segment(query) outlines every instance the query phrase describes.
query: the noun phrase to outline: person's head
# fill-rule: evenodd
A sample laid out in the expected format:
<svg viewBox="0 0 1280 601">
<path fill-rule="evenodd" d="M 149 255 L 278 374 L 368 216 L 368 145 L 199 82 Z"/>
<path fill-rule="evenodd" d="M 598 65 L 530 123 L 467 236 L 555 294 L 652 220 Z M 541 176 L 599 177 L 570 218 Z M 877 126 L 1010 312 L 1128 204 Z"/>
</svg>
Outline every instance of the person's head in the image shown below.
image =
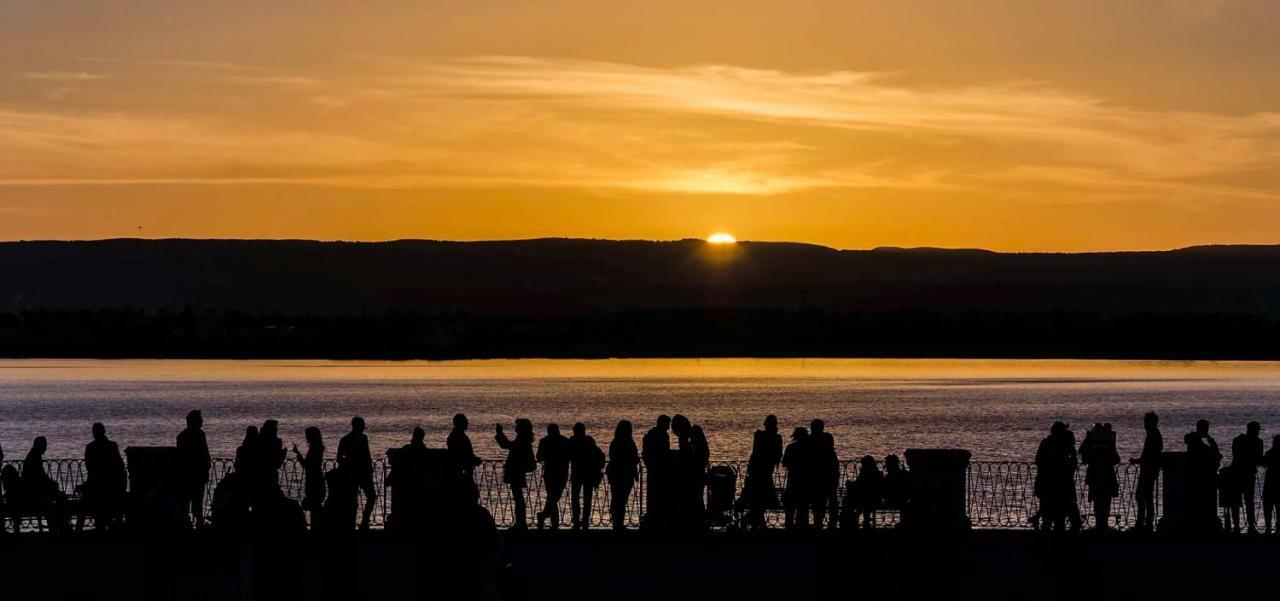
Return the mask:
<svg viewBox="0 0 1280 601">
<path fill-rule="evenodd" d="M 825 428 L 825 422 L 821 419 L 815 419 L 811 421 L 810 428 L 812 434 L 816 435 L 824 433 Z"/>
<path fill-rule="evenodd" d="M 277 420 L 271 419 L 267 419 L 260 430 L 261 436 L 269 438 L 277 437 L 279 424 Z"/>
<path fill-rule="evenodd" d="M 586 436 L 586 426 L 582 422 L 578 422 L 573 425 L 572 430 L 574 436 Z"/>
<path fill-rule="evenodd" d="M 258 438 L 259 432 L 258 428 L 255 426 L 247 426 L 244 441 L 246 444 L 254 442 Z"/>
<path fill-rule="evenodd" d="M 1196 421 L 1196 430 L 1195 430 L 1198 435 L 1204 436 L 1209 434 L 1210 424 L 1208 420 L 1203 419 Z"/>
<path fill-rule="evenodd" d="M 808 437 L 808 432 L 806 428 L 802 427 L 796 427 L 793 431 L 791 438 L 796 441 L 800 441 Z"/>
<path fill-rule="evenodd" d="M 875 458 L 869 454 L 860 458 L 860 469 L 868 471 L 878 470 L 878 466 Z"/>
<path fill-rule="evenodd" d="M 1143 421 L 1145 429 L 1150 430 L 1155 429 L 1158 425 L 1159 420 L 1158 415 L 1154 412 L 1149 412 L 1144 415 Z"/>
<path fill-rule="evenodd" d="M 453 416 L 452 421 L 454 428 L 460 431 L 463 431 L 467 430 L 469 424 L 466 416 L 462 413 L 458 413 Z"/>
<path fill-rule="evenodd" d="M 321 446 L 323 445 L 321 432 L 319 428 L 314 426 L 305 428 L 304 432 L 305 438 L 308 444 L 312 446 Z"/>
<path fill-rule="evenodd" d="M 661 431 L 666 431 L 670 428 L 672 421 L 671 417 L 663 414 L 657 417 L 656 424 L 656 428 Z"/>
<path fill-rule="evenodd" d="M 1063 434 L 1068 431 L 1068 426 L 1066 423 L 1059 421 L 1055 421 L 1052 425 L 1050 431 L 1051 434 L 1059 435 Z"/>
<path fill-rule="evenodd" d="M 515 427 L 517 435 L 524 435 L 530 437 L 533 435 L 533 426 L 531 421 L 526 418 L 518 418 L 515 422 Z"/>
<path fill-rule="evenodd" d="M 412 431 L 411 438 L 412 443 L 417 444 L 422 444 L 425 438 L 425 432 L 423 428 L 417 425 Z"/>
<path fill-rule="evenodd" d="M 191 410 L 186 416 L 186 421 L 188 428 L 197 429 L 201 428 L 203 424 L 202 414 L 200 410 Z"/>
<path fill-rule="evenodd" d="M 102 423 L 98 422 L 92 425 L 92 436 L 94 440 L 104 440 L 106 437 L 106 432 L 105 427 Z"/>
<path fill-rule="evenodd" d="M 1280 449 L 1280 435 L 1275 435 L 1277 436 L 1273 436 L 1273 448 Z"/>
<path fill-rule="evenodd" d="M 351 426 L 352 432 L 358 433 L 362 433 L 365 429 L 365 422 L 362 417 L 356 416 L 351 419 Z"/>
<path fill-rule="evenodd" d="M 47 449 L 48 444 L 47 439 L 43 436 L 37 436 L 33 442 L 32 451 L 41 456 Z"/>
<path fill-rule="evenodd" d="M 885 457 L 884 463 L 886 470 L 891 472 L 899 470 L 901 466 L 899 457 L 895 454 L 891 454 Z"/>
<path fill-rule="evenodd" d="M 688 436 L 691 432 L 691 427 L 692 425 L 689 419 L 681 414 L 676 414 L 671 421 L 671 426 L 672 432 L 679 436 Z"/>
<path fill-rule="evenodd" d="M 1256 421 L 1252 421 L 1247 424 L 1247 431 L 1248 435 L 1252 437 L 1256 437 L 1260 434 L 1261 428 L 1261 424 Z"/>
<path fill-rule="evenodd" d="M 628 420 L 619 420 L 616 426 L 614 434 L 615 438 L 629 438 L 632 436 L 633 428 L 632 423 Z"/>
<path fill-rule="evenodd" d="M 558 424 L 553 423 L 549 423 L 546 427 L 546 432 L 548 436 L 560 436 L 560 429 Z"/>
<path fill-rule="evenodd" d="M 765 419 L 763 424 L 766 431 L 776 431 L 778 428 L 778 420 L 776 415 L 770 414 Z"/>
</svg>

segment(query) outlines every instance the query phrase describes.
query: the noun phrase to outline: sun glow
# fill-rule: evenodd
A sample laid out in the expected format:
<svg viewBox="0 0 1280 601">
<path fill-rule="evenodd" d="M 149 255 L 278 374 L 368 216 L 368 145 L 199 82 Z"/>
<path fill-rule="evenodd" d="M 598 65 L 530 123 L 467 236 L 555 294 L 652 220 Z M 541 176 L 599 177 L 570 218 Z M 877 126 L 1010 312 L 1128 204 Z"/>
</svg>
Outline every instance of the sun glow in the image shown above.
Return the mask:
<svg viewBox="0 0 1280 601">
<path fill-rule="evenodd" d="M 730 234 L 722 232 L 717 232 L 707 238 L 707 242 L 713 244 L 732 244 L 737 242 L 736 238 Z"/>
</svg>

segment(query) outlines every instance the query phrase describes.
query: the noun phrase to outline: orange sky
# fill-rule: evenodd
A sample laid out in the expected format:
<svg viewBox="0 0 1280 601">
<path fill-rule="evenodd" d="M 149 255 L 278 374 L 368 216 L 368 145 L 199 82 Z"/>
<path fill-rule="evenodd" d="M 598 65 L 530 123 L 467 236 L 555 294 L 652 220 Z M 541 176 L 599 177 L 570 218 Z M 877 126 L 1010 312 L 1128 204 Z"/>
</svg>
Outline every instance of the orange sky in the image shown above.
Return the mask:
<svg viewBox="0 0 1280 601">
<path fill-rule="evenodd" d="M 190 236 L 346 239 L 585 237 L 669 239 L 727 231 L 741 239 L 806 241 L 844 248 L 899 246 L 983 247 L 1000 250 L 1085 250 L 1167 248 L 1204 243 L 1280 243 L 1280 3 L 1264 0 L 869 2 L 696 2 L 521 1 L 316 3 L 174 2 L 156 6 L 89 0 L 78 3 L 18 3 L 0 24 L 0 239 Z"/>
</svg>

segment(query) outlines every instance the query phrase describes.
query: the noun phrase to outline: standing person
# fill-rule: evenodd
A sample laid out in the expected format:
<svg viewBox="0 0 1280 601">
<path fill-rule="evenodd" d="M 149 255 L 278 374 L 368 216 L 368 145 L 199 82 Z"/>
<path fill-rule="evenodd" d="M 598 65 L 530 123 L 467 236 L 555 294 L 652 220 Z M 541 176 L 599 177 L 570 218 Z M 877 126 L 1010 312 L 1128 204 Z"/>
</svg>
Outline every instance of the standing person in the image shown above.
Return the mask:
<svg viewBox="0 0 1280 601">
<path fill-rule="evenodd" d="M 1140 457 L 1130 459 L 1130 463 L 1139 465 L 1139 474 L 1135 494 L 1137 506 L 1137 529 L 1146 532 L 1154 532 L 1154 500 L 1155 486 L 1160 470 L 1163 447 L 1163 438 L 1158 426 L 1158 415 L 1152 411 L 1144 415 L 1144 427 L 1146 435 Z"/>
<path fill-rule="evenodd" d="M 236 448 L 233 467 L 237 479 L 247 488 L 252 481 L 256 449 L 259 436 L 258 426 L 248 426 L 241 445 Z"/>
<path fill-rule="evenodd" d="M 901 511 L 907 504 L 911 492 L 910 473 L 902 467 L 899 457 L 894 454 L 890 454 L 884 460 L 885 470 L 883 488 L 883 508 Z"/>
<path fill-rule="evenodd" d="M 1246 432 L 1235 437 L 1232 443 L 1232 475 L 1238 479 L 1236 487 L 1240 492 L 1247 517 L 1247 529 L 1249 534 L 1257 534 L 1255 510 L 1255 491 L 1258 466 L 1262 464 L 1264 445 L 1260 438 L 1261 424 L 1255 420 L 1247 423 Z"/>
<path fill-rule="evenodd" d="M 92 441 L 84 448 L 85 466 L 88 473 L 86 480 L 82 486 L 83 500 L 93 513 L 95 524 L 95 530 L 102 531 L 113 530 L 118 525 L 120 513 L 127 488 L 127 474 L 117 444 L 106 437 L 105 425 L 95 422 L 92 426 Z"/>
<path fill-rule="evenodd" d="M 835 527 L 838 521 L 836 510 L 838 503 L 836 496 L 839 480 L 839 463 L 833 436 L 825 431 L 824 421 L 820 419 L 813 419 L 810 425 L 809 441 L 812 446 L 812 472 L 813 476 L 811 505 L 815 529 L 822 530 L 824 519 L 830 509 L 831 527 Z"/>
<path fill-rule="evenodd" d="M 464 414 L 459 413 L 454 416 L 452 421 L 453 427 L 447 438 L 446 444 L 449 457 L 460 489 L 468 501 L 476 501 L 479 497 L 479 493 L 474 476 L 474 469 L 481 464 L 481 460 L 475 453 L 471 440 L 466 433 L 469 426 L 469 422 Z"/>
<path fill-rule="evenodd" d="M 883 503 L 883 490 L 884 478 L 874 457 L 867 455 L 860 460 L 859 470 L 854 483 L 853 492 L 851 501 L 854 507 L 853 522 L 844 525 L 847 529 L 852 530 L 857 528 L 858 514 L 862 516 L 862 529 L 874 529 L 875 515 Z"/>
<path fill-rule="evenodd" d="M 753 438 L 753 445 L 747 468 L 747 472 L 742 495 L 746 509 L 745 524 L 752 529 L 762 529 L 766 527 L 764 515 L 766 511 L 777 508 L 778 500 L 774 480 L 774 475 L 777 465 L 781 462 L 783 453 L 782 438 L 778 431 L 778 424 L 776 416 L 771 414 L 765 418 L 762 429 L 755 432 Z"/>
<path fill-rule="evenodd" d="M 1217 479 L 1218 493 L 1218 506 L 1223 509 L 1221 525 L 1224 531 L 1240 534 L 1240 507 L 1242 503 L 1242 496 L 1240 488 L 1240 479 L 1236 476 L 1233 464 L 1228 464 L 1219 470 Z"/>
<path fill-rule="evenodd" d="M 428 504 L 428 451 L 425 445 L 425 431 L 420 427 L 415 427 L 411 433 L 410 443 L 397 449 L 388 449 L 387 453 L 390 470 L 386 479 L 386 485 L 392 490 L 391 503 L 391 515 L 387 525 L 389 529 L 399 532 L 416 532 L 424 529 L 430 516 L 427 514 Z"/>
<path fill-rule="evenodd" d="M 365 432 L 365 421 L 357 415 L 351 419 L 351 431 L 340 439 L 336 457 L 338 467 L 354 486 L 364 492 L 365 500 L 360 525 L 361 531 L 369 529 L 377 495 L 373 480 L 373 464 L 367 436 Z"/>
<path fill-rule="evenodd" d="M 809 481 L 810 461 L 808 457 L 809 433 L 805 427 L 796 427 L 793 432 L 791 443 L 787 445 L 782 457 L 782 464 L 786 471 L 786 481 L 783 495 L 784 525 L 788 530 L 808 528 L 808 493 L 812 485 Z"/>
<path fill-rule="evenodd" d="M 63 531 L 66 524 L 65 517 L 65 496 L 58 483 L 49 476 L 44 467 L 44 456 L 48 446 L 46 437 L 38 436 L 33 440 L 33 444 L 22 464 L 21 484 L 26 500 L 36 508 L 48 512 L 51 530 L 56 533 Z"/>
<path fill-rule="evenodd" d="M 536 514 L 538 529 L 544 528 L 547 520 L 551 521 L 551 529 L 558 529 L 560 524 L 559 504 L 568 481 L 569 457 L 568 439 L 561 434 L 558 424 L 547 424 L 546 434 L 539 442 L 535 459 L 542 464 L 545 503 L 543 510 Z"/>
<path fill-rule="evenodd" d="M 587 435 L 585 425 L 580 422 L 574 424 L 571 436 L 568 443 L 571 467 L 571 502 L 572 524 L 575 529 L 584 530 L 590 526 L 593 493 L 600 483 L 605 460 L 604 455 L 593 437 Z"/>
<path fill-rule="evenodd" d="M 1280 501 L 1280 434 L 1273 437 L 1272 447 L 1264 454 L 1263 464 L 1267 469 L 1263 489 L 1263 510 L 1265 522 L 1265 529 L 1268 534 L 1272 533 L 1272 517 L 1275 512 Z"/>
<path fill-rule="evenodd" d="M 500 448 L 509 451 L 504 464 L 503 480 L 509 485 L 513 501 L 514 511 L 514 523 L 511 529 L 524 531 L 528 527 L 526 511 L 525 491 L 527 487 L 526 475 L 534 471 L 536 467 L 533 445 L 534 434 L 531 420 L 520 418 L 515 421 L 516 437 L 510 440 L 504 432 L 501 424 L 495 424 L 495 439 Z"/>
<path fill-rule="evenodd" d="M 279 422 L 274 419 L 267 419 L 259 430 L 259 435 L 256 447 L 255 488 L 256 502 L 271 502 L 280 496 L 279 481 L 279 472 L 286 456 L 286 451 L 278 432 Z"/>
<path fill-rule="evenodd" d="M 654 426 L 644 435 L 642 442 L 642 459 L 645 470 L 646 486 L 645 508 L 642 525 L 647 529 L 664 529 L 667 516 L 667 510 L 670 504 L 668 491 L 669 485 L 669 470 L 671 450 L 669 431 L 672 419 L 666 415 L 659 415 Z"/>
<path fill-rule="evenodd" d="M 1067 424 L 1059 421 L 1053 424 L 1049 434 L 1039 445 L 1035 460 L 1037 471 L 1034 493 L 1040 500 L 1039 518 L 1033 517 L 1033 524 L 1043 519 L 1044 531 L 1053 530 L 1060 533 L 1064 531 L 1067 521 L 1071 521 L 1072 531 L 1079 530 L 1079 515 L 1076 499 L 1074 476 L 1078 465 L 1074 437 Z"/>
<path fill-rule="evenodd" d="M 178 462 L 179 497 L 181 510 L 184 514 L 189 510 L 192 517 L 194 527 L 198 529 L 203 525 L 204 498 L 212 463 L 205 434 L 202 429 L 203 423 L 201 410 L 191 410 L 186 417 L 186 429 L 179 433 L 176 439 Z"/>
<path fill-rule="evenodd" d="M 626 530 L 626 507 L 633 488 L 639 474 L 639 453 L 633 438 L 633 427 L 631 421 L 621 419 L 616 426 L 613 439 L 610 443 L 606 473 L 610 488 L 610 515 L 612 528 L 616 531 Z"/>
<path fill-rule="evenodd" d="M 1086 465 L 1086 482 L 1089 492 L 1089 498 L 1093 505 L 1096 531 L 1110 529 L 1110 513 L 1113 497 L 1118 496 L 1119 485 L 1115 468 L 1121 461 L 1116 449 L 1115 434 L 1110 424 L 1096 424 L 1086 435 L 1080 447 L 1078 456 L 1081 462 Z"/>
<path fill-rule="evenodd" d="M 1215 439 L 1210 434 L 1210 423 L 1206 420 L 1202 419 L 1197 421 L 1195 430 L 1183 436 L 1187 448 L 1186 469 L 1186 483 L 1191 512 L 1192 527 L 1201 531 L 1210 531 L 1219 529 L 1222 525 L 1217 516 L 1215 499 L 1216 481 L 1218 470 L 1222 457 Z"/>
<path fill-rule="evenodd" d="M 310 514 L 312 530 L 318 530 L 317 526 L 323 513 L 325 497 L 327 492 L 324 471 L 324 452 L 325 448 L 319 427 L 312 426 L 305 429 L 304 434 L 307 445 L 307 451 L 305 456 L 300 452 L 296 443 L 292 446 L 293 453 L 303 468 L 304 476 L 304 497 L 301 503 L 302 508 Z"/>
</svg>

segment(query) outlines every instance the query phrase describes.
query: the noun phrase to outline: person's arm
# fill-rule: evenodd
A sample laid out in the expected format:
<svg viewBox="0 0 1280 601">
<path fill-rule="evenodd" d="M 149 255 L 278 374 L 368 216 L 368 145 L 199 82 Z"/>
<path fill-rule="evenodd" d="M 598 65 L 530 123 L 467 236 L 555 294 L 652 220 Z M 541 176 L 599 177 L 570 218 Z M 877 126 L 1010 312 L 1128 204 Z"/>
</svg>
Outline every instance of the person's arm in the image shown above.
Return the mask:
<svg viewBox="0 0 1280 601">
<path fill-rule="evenodd" d="M 292 447 L 292 449 L 296 457 L 297 461 L 305 466 L 307 462 L 304 457 L 300 452 L 295 442 Z"/>
<path fill-rule="evenodd" d="M 510 450 L 511 446 L 511 441 L 508 439 L 500 424 L 496 428 L 495 440 L 501 449 Z"/>
</svg>

